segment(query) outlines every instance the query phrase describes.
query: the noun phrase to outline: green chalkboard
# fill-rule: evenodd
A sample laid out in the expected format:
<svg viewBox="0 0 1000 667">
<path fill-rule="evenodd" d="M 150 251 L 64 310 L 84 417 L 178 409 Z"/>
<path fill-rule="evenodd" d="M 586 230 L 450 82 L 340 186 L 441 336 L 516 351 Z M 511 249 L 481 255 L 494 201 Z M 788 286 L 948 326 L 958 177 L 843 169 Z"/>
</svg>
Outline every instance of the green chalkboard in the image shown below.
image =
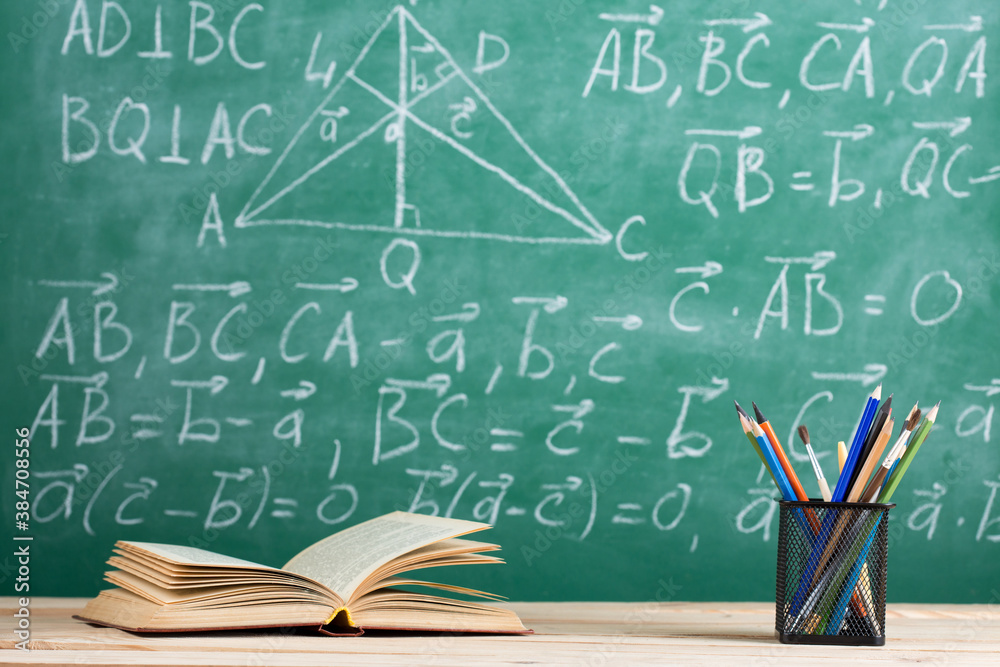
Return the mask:
<svg viewBox="0 0 1000 667">
<path fill-rule="evenodd" d="M 328 533 L 396 508 L 492 521 L 508 565 L 452 577 L 520 600 L 766 600 L 773 594 L 777 524 L 773 488 L 739 428 L 731 401 L 757 402 L 776 426 L 809 493 L 818 493 L 803 448 L 790 439 L 795 424 L 807 422 L 827 477 L 836 479 L 836 441 L 849 438 L 865 397 L 879 381 L 893 394 L 898 424 L 911 405 L 942 401 L 939 421 L 893 501 L 888 599 L 986 603 L 1000 580 L 1000 460 L 993 421 L 999 384 L 1000 111 L 997 102 L 996 6 L 985 1 L 916 3 L 870 0 L 791 9 L 779 2 L 486 2 L 114 1 L 4 2 L 2 220 L 4 401 L 3 522 L 31 543 L 31 595 L 91 595 L 115 539 L 183 542 L 277 566 Z M 16 428 L 31 428 L 27 528 L 17 527 Z M 16 591 L 16 561 L 0 557 L 6 591 Z"/>
</svg>

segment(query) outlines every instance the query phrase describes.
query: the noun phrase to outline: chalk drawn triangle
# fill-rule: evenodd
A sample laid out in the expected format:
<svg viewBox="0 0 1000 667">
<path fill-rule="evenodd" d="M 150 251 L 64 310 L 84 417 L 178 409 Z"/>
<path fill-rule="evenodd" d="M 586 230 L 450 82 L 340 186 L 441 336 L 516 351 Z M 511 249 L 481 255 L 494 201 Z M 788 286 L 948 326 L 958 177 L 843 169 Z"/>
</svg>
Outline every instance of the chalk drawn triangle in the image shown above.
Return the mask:
<svg viewBox="0 0 1000 667">
<path fill-rule="evenodd" d="M 387 127 L 400 119 L 394 102 L 386 101 L 353 76 L 354 71 L 373 50 L 378 56 L 384 56 L 385 45 L 390 45 L 394 51 L 393 60 L 388 64 L 383 57 L 378 61 L 385 66 L 398 61 L 398 20 L 394 20 L 395 10 L 378 27 L 362 49 L 349 70 L 336 84 L 317 108 L 312 112 L 287 145 L 237 217 L 236 226 L 243 226 L 308 180 L 330 163 L 352 150 L 369 136 L 387 132 Z M 388 39 L 382 39 L 383 33 L 389 31 Z M 398 67 L 392 75 L 398 78 Z"/>
<path fill-rule="evenodd" d="M 406 9 L 398 6 L 390 12 L 344 75 L 291 140 L 237 217 L 236 227 L 264 225 L 299 225 L 432 236 L 479 238 L 531 243 L 607 243 L 613 236 L 598 223 L 557 172 L 545 163 L 433 36 L 422 27 Z M 333 112 L 339 112 L 336 142 L 320 132 Z"/>
</svg>

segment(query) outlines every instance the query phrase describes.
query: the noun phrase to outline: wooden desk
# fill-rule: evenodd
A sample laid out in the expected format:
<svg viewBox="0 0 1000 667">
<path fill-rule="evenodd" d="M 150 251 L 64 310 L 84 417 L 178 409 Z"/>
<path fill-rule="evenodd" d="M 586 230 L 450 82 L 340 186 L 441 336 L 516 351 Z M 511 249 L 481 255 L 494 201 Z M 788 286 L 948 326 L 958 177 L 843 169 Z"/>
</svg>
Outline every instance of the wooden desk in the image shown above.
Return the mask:
<svg viewBox="0 0 1000 667">
<path fill-rule="evenodd" d="M 93 627 L 70 618 L 85 602 L 84 598 L 32 598 L 32 652 L 13 650 L 12 598 L 0 598 L 0 663 L 116 665 L 345 665 L 402 665 L 567 664 L 578 665 L 649 664 L 701 665 L 708 664 L 846 664 L 859 665 L 915 661 L 954 665 L 996 665 L 1000 654 L 1000 609 L 996 606 L 891 604 L 887 613 L 888 638 L 884 648 L 866 648 L 781 645 L 773 636 L 774 603 L 517 603 L 513 605 L 534 635 L 521 637 L 419 635 L 365 636 L 357 638 L 336 638 L 263 632 L 195 633 L 182 636 L 162 635 L 139 636 L 114 629 Z"/>
</svg>

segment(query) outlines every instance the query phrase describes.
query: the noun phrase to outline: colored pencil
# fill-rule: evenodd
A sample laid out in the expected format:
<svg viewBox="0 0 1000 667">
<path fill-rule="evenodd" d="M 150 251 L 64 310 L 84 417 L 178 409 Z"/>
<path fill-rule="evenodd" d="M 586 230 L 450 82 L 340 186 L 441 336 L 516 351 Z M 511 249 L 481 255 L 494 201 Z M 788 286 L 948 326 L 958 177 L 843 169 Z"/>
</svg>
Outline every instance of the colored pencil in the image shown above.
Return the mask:
<svg viewBox="0 0 1000 667">
<path fill-rule="evenodd" d="M 824 540 L 814 543 L 790 610 L 790 614 L 797 615 L 793 625 L 811 614 L 818 604 L 820 608 L 828 608 L 829 604 L 821 603 L 835 593 L 847 574 L 844 562 L 850 559 L 853 549 L 836 548 L 841 545 L 850 545 L 854 543 L 862 527 L 862 522 L 857 521 L 852 524 L 847 515 L 841 514 L 837 515 L 836 525 L 828 532 L 827 520 L 834 516 L 835 512 L 829 511 L 825 520 L 822 535 L 829 536 Z"/>
<path fill-rule="evenodd" d="M 741 424 L 745 434 L 751 443 L 762 464 L 767 470 L 775 485 L 780 490 L 777 480 L 767 463 L 758 443 L 752 433 L 752 429 L 750 425 L 750 417 L 734 399 L 734 403 L 739 415 Z"/>
<path fill-rule="evenodd" d="M 855 466 L 851 474 L 848 485 L 849 491 L 845 494 L 845 498 L 850 496 L 850 490 L 854 489 L 858 477 L 863 467 L 867 461 L 876 441 L 881 434 L 884 426 L 891 414 L 891 405 L 893 397 L 891 393 L 888 398 L 881 404 L 874 418 L 871 426 L 865 438 Z"/>
<path fill-rule="evenodd" d="M 900 456 L 897 456 L 893 462 L 891 467 L 888 473 L 887 478 L 892 476 L 892 474 L 896 469 L 898 467 L 901 456 L 905 453 L 906 447 L 904 446 L 900 452 Z"/>
<path fill-rule="evenodd" d="M 764 456 L 775 477 L 782 499 L 787 500 L 795 500 L 795 494 L 767 438 L 764 432 L 757 423 L 751 422 L 753 433 Z"/>
<path fill-rule="evenodd" d="M 848 456 L 843 469 L 838 478 L 837 486 L 832 495 L 832 502 L 844 502 L 849 488 L 849 482 L 857 463 L 863 444 L 873 420 L 881 397 L 882 384 L 879 384 L 868 398 L 860 421 L 851 445 L 848 452 Z"/>
<path fill-rule="evenodd" d="M 910 414 L 897 441 L 886 455 L 885 459 L 866 489 L 862 495 L 861 502 L 870 502 L 875 498 L 883 484 L 905 449 L 907 438 L 915 429 L 921 415 L 921 410 L 915 405 Z"/>
<path fill-rule="evenodd" d="M 907 443 L 904 442 L 898 451 L 896 455 L 893 460 L 891 468 L 889 470 L 886 478 L 888 479 L 896 469 L 899 464 L 900 460 L 902 456 L 906 451 Z"/>
<path fill-rule="evenodd" d="M 833 591 L 841 591 L 834 606 L 834 610 L 826 627 L 826 634 L 838 634 L 846 612 L 848 602 L 851 598 L 864 564 L 867 560 L 868 553 L 878 532 L 878 519 L 870 530 L 861 551 L 853 561 L 848 573 L 846 585 L 841 586 L 836 581 L 826 590 Z"/>
<path fill-rule="evenodd" d="M 894 421 L 890 418 L 884 422 L 881 432 L 877 437 L 875 442 L 851 489 L 848 499 L 849 502 L 857 502 L 865 489 L 872 473 L 880 458 L 892 432 Z"/>
<path fill-rule="evenodd" d="M 816 477 L 818 486 L 823 500 L 829 502 L 832 495 L 814 451 L 811 446 L 808 431 L 806 425 L 799 425 L 797 430 L 801 440 L 805 446 Z"/>
<path fill-rule="evenodd" d="M 888 503 L 894 492 L 917 452 L 931 430 L 937 415 L 940 403 L 939 401 L 929 412 L 921 425 L 913 436 L 902 457 L 896 470 L 892 472 L 886 481 L 883 490 L 879 493 L 878 503 Z"/>
<path fill-rule="evenodd" d="M 808 496 L 804 490 L 772 427 L 767 419 L 762 413 L 754 401 L 752 404 L 758 423 L 767 436 L 772 445 L 779 462 L 795 494 L 795 498 L 802 501 L 808 500 Z"/>
</svg>

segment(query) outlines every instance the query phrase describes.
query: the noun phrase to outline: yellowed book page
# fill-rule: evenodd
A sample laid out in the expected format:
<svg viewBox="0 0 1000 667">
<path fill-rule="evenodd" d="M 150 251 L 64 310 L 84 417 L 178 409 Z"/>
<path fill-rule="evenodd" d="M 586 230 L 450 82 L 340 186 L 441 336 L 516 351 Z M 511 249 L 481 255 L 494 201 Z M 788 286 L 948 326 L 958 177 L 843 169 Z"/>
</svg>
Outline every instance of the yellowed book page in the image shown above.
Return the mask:
<svg viewBox="0 0 1000 667">
<path fill-rule="evenodd" d="M 378 572 L 376 577 L 369 577 L 358 587 L 352 593 L 351 600 L 356 600 L 361 596 L 373 590 L 383 587 L 385 579 L 406 572 L 445 566 L 480 564 L 497 564 L 505 562 L 500 559 L 490 556 L 478 554 L 461 554 L 457 555 L 418 561 L 418 563 L 404 562 L 400 559 L 394 559 Z"/>
<path fill-rule="evenodd" d="M 192 547 L 154 543 L 121 541 L 115 545 L 127 550 L 131 547 L 140 551 L 149 553 L 171 562 L 185 565 L 206 566 L 217 566 L 239 568 L 248 568 L 274 570 L 274 568 L 241 559 L 227 556 Z"/>
<path fill-rule="evenodd" d="M 359 626 L 365 628 L 397 628 L 464 631 L 505 632 L 527 632 L 515 612 L 504 606 L 493 604 L 484 604 L 402 592 L 390 589 L 373 593 L 356 602 L 356 610 L 352 610 L 352 617 Z"/>
<path fill-rule="evenodd" d="M 465 553 L 482 552 L 500 550 L 499 545 L 465 539 L 447 539 L 432 544 L 425 547 L 419 548 L 406 553 L 407 558 L 436 558 L 440 554 Z"/>
<path fill-rule="evenodd" d="M 168 574 L 146 567 L 131 559 L 112 557 L 107 563 L 121 571 L 127 572 L 167 589 L 181 589 L 210 586 L 243 585 L 287 585 L 304 586 L 302 576 L 277 570 L 271 572 L 246 570 L 218 570 L 217 576 L 181 576 Z"/>
<path fill-rule="evenodd" d="M 257 600 L 272 601 L 278 598 L 311 603 L 330 604 L 329 600 L 319 593 L 309 589 L 278 585 L 250 585 L 208 586 L 199 588 L 169 589 L 158 586 L 147 580 L 123 571 L 113 571 L 105 574 L 105 580 L 159 604 L 186 604 L 204 601 L 215 601 L 219 603 L 236 604 Z"/>
<path fill-rule="evenodd" d="M 80 617 L 88 621 L 139 630 L 195 630 L 310 625 L 319 627 L 330 613 L 329 605 L 302 603 L 265 604 L 217 609 L 193 609 L 156 604 L 124 589 L 114 589 L 101 592 L 96 598 L 92 599 L 80 613 Z"/>
<path fill-rule="evenodd" d="M 371 575 L 388 562 L 405 553 L 433 543 L 491 527 L 483 523 L 401 512 L 394 512 L 362 523 L 333 535 L 309 547 L 289 561 L 282 569 L 309 577 L 327 586 L 346 600 Z"/>
<path fill-rule="evenodd" d="M 460 594 L 474 596 L 496 601 L 505 600 L 505 597 L 487 592 L 462 586 L 433 582 L 402 577 L 387 577 L 376 584 L 376 589 L 384 589 L 389 587 L 410 586 L 416 586 L 432 588 Z M 363 600 L 363 595 L 361 600 L 356 600 L 353 604 L 357 604 Z"/>
</svg>

